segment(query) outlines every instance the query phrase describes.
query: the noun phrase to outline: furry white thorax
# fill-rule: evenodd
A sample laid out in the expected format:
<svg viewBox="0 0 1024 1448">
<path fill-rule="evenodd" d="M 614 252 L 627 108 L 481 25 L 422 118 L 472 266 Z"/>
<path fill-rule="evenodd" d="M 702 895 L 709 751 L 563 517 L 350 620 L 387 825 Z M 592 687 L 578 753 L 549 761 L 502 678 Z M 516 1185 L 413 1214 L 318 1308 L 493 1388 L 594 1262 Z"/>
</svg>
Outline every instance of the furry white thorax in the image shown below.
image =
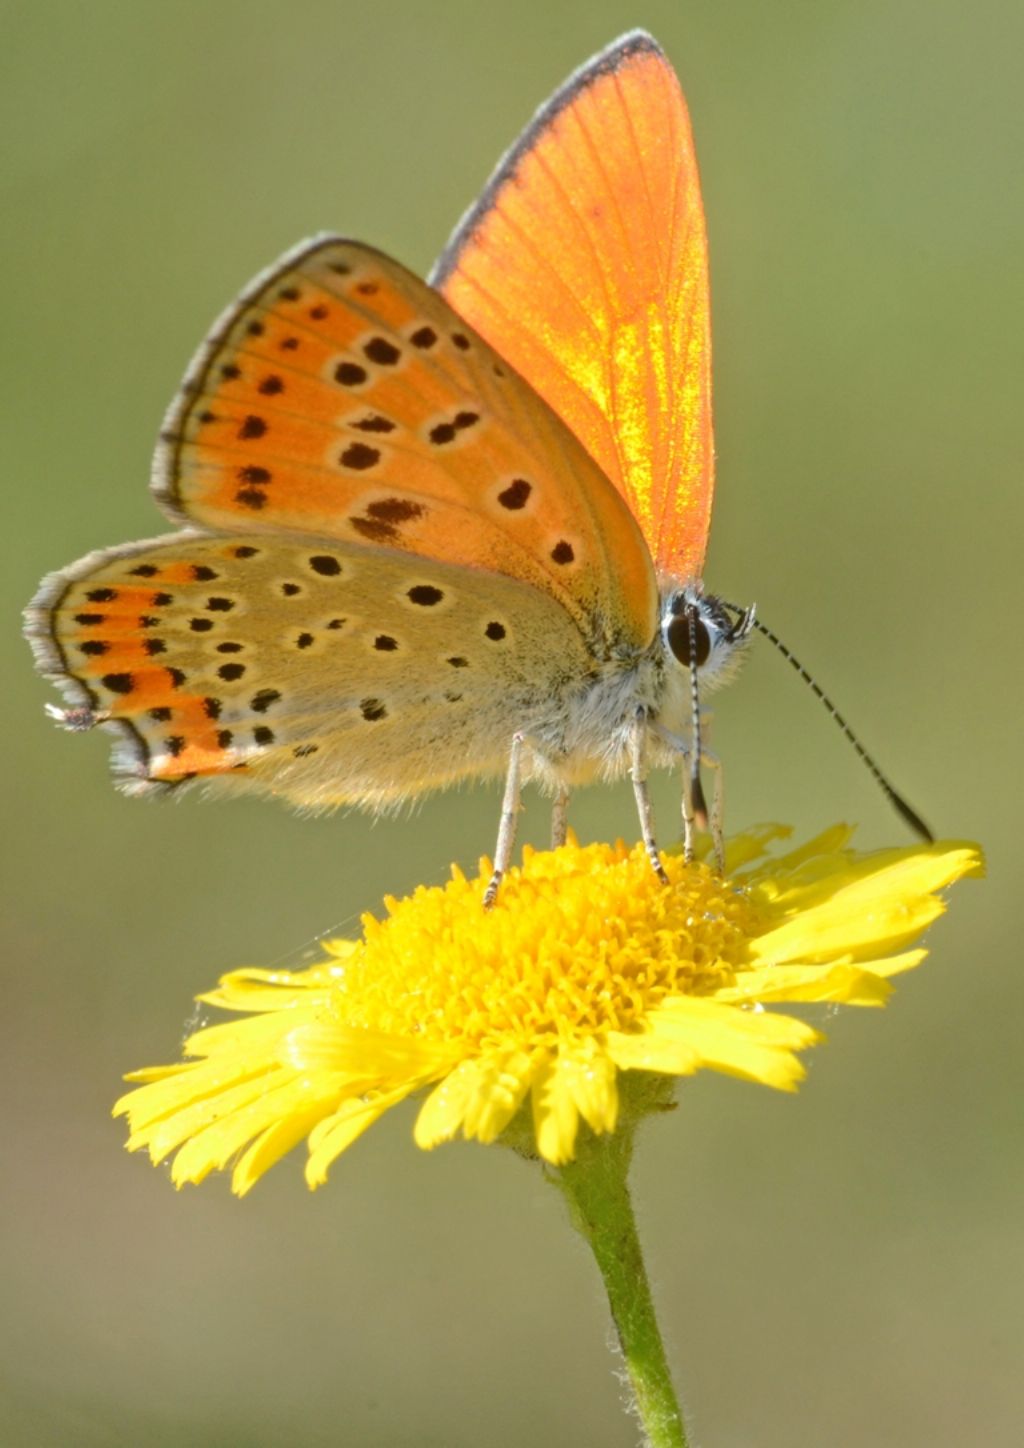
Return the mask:
<svg viewBox="0 0 1024 1448">
<path fill-rule="evenodd" d="M 631 738 L 638 713 L 646 720 L 644 755 L 646 764 L 657 767 L 678 766 L 689 749 L 693 731 L 693 701 L 691 669 L 670 644 L 670 629 L 692 615 L 694 628 L 703 630 L 708 654 L 697 665 L 698 700 L 732 679 L 740 666 L 753 624 L 753 607 L 736 620 L 715 596 L 706 594 L 699 582 L 680 585 L 675 579 L 662 580 L 659 629 L 647 649 L 630 658 L 609 661 L 587 687 L 555 698 L 524 725 L 521 731 L 529 748 L 523 776 L 553 792 L 593 781 L 619 779 L 631 769 Z"/>
</svg>

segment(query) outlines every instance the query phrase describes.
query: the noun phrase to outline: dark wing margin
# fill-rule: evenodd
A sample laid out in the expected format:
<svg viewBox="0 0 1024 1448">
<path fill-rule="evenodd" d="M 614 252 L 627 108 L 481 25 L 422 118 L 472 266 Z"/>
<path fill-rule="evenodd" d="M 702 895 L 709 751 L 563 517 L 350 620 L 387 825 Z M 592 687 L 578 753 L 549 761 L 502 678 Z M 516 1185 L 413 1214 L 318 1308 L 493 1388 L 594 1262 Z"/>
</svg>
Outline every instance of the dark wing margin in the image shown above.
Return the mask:
<svg viewBox="0 0 1024 1448">
<path fill-rule="evenodd" d="M 471 241 L 480 221 L 492 210 L 498 193 L 515 174 L 522 157 L 533 150 L 539 137 L 578 96 L 598 79 L 613 74 L 631 57 L 645 53 L 665 58 L 664 50 L 647 31 L 637 28 L 623 34 L 575 70 L 568 78 L 537 111 L 513 144 L 501 158 L 479 197 L 464 213 L 427 278 L 431 286 L 441 289 L 458 264 L 462 250 Z"/>
<path fill-rule="evenodd" d="M 180 501 L 177 485 L 180 474 L 180 452 L 186 440 L 184 425 L 197 396 L 203 392 L 212 369 L 223 351 L 227 338 L 241 316 L 270 291 L 281 278 L 330 245 L 350 243 L 351 239 L 334 233 L 322 232 L 305 239 L 291 248 L 256 275 L 240 294 L 218 316 L 191 360 L 178 390 L 163 419 L 152 464 L 150 486 L 153 496 L 164 513 L 178 525 L 190 526 L 192 520 Z"/>
<path fill-rule="evenodd" d="M 109 715 L 99 694 L 91 687 L 87 678 L 76 672 L 56 632 L 63 604 L 73 589 L 102 570 L 180 538 L 183 543 L 206 536 L 197 529 L 177 534 L 93 551 L 66 568 L 46 575 L 24 612 L 24 634 L 30 646 L 38 673 L 57 687 L 67 707 L 45 704 L 46 711 L 64 730 L 81 733 L 98 726 L 114 736 L 110 764 L 116 785 L 129 795 L 153 797 L 171 792 L 187 780 L 156 780 L 150 776 L 151 752 L 145 738 L 128 717 Z"/>
</svg>

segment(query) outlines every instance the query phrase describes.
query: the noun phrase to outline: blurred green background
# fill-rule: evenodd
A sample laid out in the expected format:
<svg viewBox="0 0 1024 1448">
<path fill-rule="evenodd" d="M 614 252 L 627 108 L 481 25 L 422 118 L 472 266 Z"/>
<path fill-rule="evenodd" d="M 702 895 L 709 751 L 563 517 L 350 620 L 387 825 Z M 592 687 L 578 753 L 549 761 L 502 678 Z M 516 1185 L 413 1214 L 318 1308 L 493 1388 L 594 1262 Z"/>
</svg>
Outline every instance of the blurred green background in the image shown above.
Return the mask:
<svg viewBox="0 0 1024 1448">
<path fill-rule="evenodd" d="M 49 725 L 16 619 L 41 574 L 95 548 L 161 531 L 145 485 L 161 411 L 207 325 L 246 280 L 289 244 L 322 227 L 365 238 L 423 271 L 531 110 L 586 56 L 635 23 L 651 28 L 678 66 L 694 115 L 712 243 L 719 485 L 707 581 L 732 597 L 751 599 L 833 693 L 884 765 L 942 834 L 979 837 L 990 851 L 990 881 L 961 886 L 926 967 L 903 981 L 889 1010 L 831 1017 L 805 1089 L 793 1100 L 709 1074 L 684 1087 L 680 1112 L 645 1133 L 635 1178 L 658 1299 L 697 1441 L 711 1448 L 1021 1442 L 1021 980 L 1010 835 L 1018 809 L 1020 734 L 1021 365 L 1020 6 L 985 0 L 835 0 L 831 3 L 414 2 L 36 1 L 0 9 L 4 267 L 3 666 L 8 688 L 4 819 L 5 1141 L 0 1437 L 2 1445 L 439 1448 L 630 1444 L 597 1277 L 537 1172 L 502 1152 L 459 1143 L 425 1156 L 411 1145 L 412 1109 L 392 1113 L 337 1165 L 328 1189 L 308 1195 L 296 1154 L 239 1204 L 220 1180 L 175 1195 L 165 1173 L 126 1153 L 108 1114 L 123 1069 L 175 1057 L 197 992 L 237 963 L 298 963 L 312 938 L 492 847 L 498 795 L 487 788 L 436 798 L 401 822 L 296 818 L 267 802 L 135 804 L 109 788 L 105 737 L 68 738 Z M 716 706 L 732 826 L 777 817 L 808 833 L 840 817 L 861 821 L 864 843 L 901 842 L 905 834 L 824 714 L 766 647 Z M 596 789 L 579 798 L 573 820 L 584 839 L 636 830 L 628 790 Z M 666 778 L 656 793 L 663 821 L 674 818 L 676 790 Z M 532 803 L 522 837 L 544 839 L 545 810 Z"/>
</svg>

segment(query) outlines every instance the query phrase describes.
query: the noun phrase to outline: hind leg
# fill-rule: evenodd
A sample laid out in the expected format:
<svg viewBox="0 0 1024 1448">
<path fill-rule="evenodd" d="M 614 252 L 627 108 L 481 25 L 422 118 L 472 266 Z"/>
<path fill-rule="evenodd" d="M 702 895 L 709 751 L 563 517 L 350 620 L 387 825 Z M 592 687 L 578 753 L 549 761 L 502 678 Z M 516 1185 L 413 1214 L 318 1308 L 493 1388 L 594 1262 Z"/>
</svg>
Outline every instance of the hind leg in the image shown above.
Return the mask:
<svg viewBox="0 0 1024 1448">
<path fill-rule="evenodd" d="M 568 807 L 570 792 L 567 787 L 561 785 L 552 806 L 551 830 L 551 849 L 557 849 L 564 845 L 567 837 L 568 821 Z"/>
</svg>

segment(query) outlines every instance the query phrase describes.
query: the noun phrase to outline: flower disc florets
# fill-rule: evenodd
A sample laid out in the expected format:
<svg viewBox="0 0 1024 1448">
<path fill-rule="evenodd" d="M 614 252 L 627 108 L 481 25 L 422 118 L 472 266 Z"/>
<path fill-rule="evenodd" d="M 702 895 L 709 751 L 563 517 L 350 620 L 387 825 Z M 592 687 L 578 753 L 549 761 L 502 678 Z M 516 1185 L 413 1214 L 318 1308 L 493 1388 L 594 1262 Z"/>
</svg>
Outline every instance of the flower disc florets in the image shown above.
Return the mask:
<svg viewBox="0 0 1024 1448">
<path fill-rule="evenodd" d="M 759 923 L 751 898 L 704 865 L 685 866 L 679 857 L 666 859 L 671 888 L 657 887 L 641 851 L 628 851 L 621 843 L 538 853 L 526 850 L 523 870 L 510 873 L 495 910 L 480 910 L 480 884 L 455 871 L 447 888 L 421 888 L 404 901 L 386 900 L 387 920 L 364 919 L 364 947 L 348 960 L 336 1004 L 349 1023 L 404 1035 L 414 1033 L 467 1054 L 496 1049 L 554 1049 L 561 1042 L 636 1028 L 669 995 L 707 996 L 732 983 L 747 959 L 747 942 Z"/>
</svg>

